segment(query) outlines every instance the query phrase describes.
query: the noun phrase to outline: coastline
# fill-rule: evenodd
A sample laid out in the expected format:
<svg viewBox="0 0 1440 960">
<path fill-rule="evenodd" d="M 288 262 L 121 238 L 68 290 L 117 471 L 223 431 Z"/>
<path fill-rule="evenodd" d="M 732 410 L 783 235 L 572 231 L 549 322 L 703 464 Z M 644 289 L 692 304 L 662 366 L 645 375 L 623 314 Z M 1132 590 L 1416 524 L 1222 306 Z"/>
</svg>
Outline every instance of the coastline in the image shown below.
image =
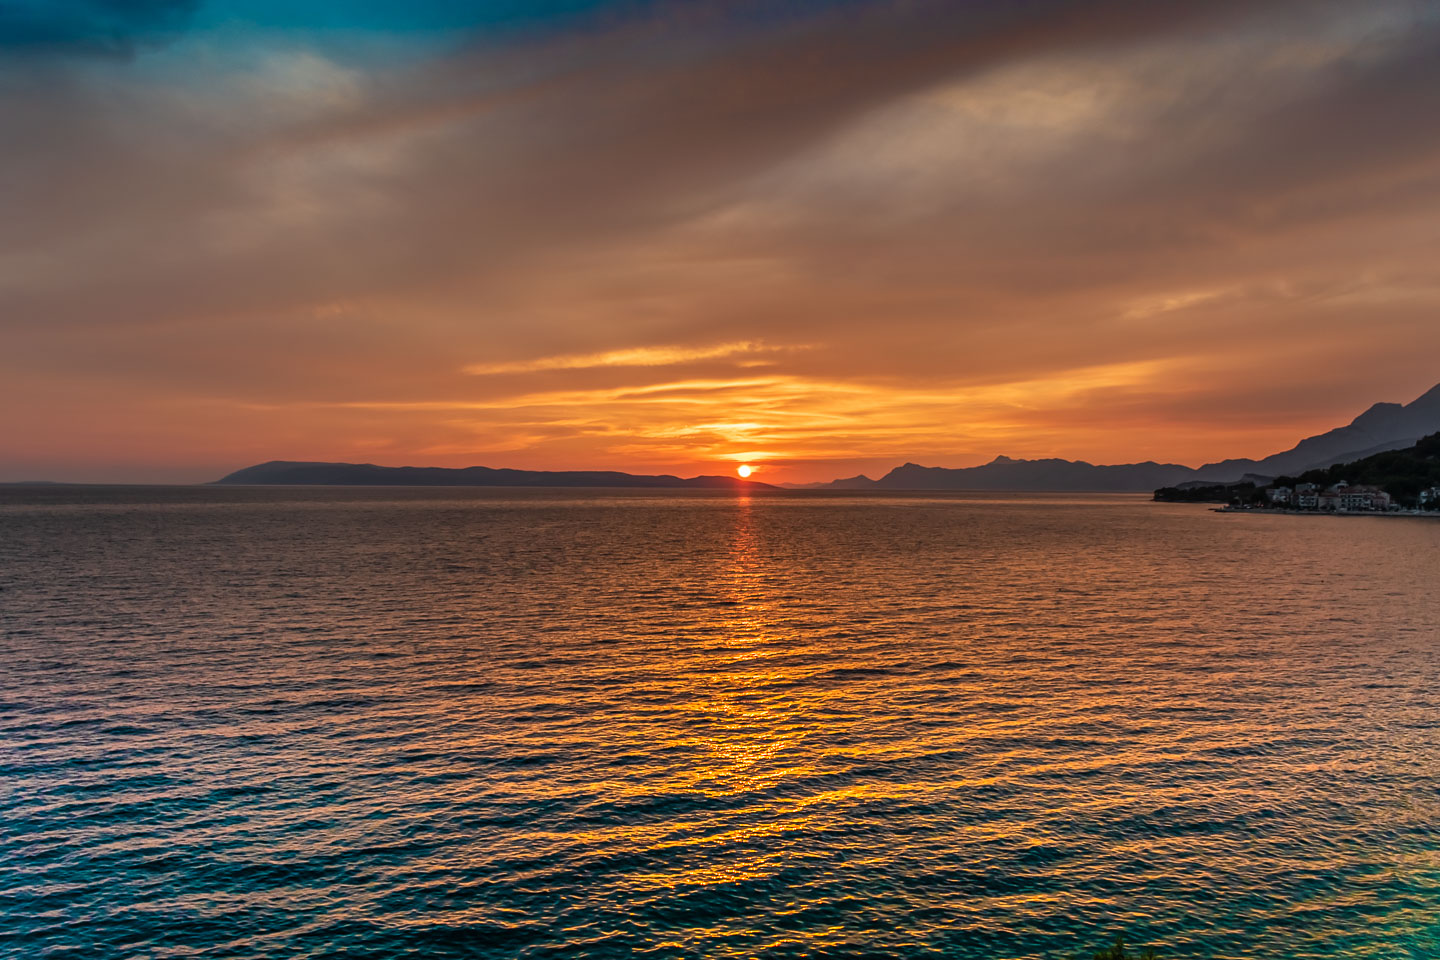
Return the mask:
<svg viewBox="0 0 1440 960">
<path fill-rule="evenodd" d="M 1381 511 L 1312 510 L 1268 507 L 1253 507 L 1227 505 L 1210 508 L 1211 512 L 1221 513 L 1287 515 L 1329 517 L 1394 517 L 1416 519 L 1440 519 L 1440 511 L 1402 510 Z"/>
</svg>

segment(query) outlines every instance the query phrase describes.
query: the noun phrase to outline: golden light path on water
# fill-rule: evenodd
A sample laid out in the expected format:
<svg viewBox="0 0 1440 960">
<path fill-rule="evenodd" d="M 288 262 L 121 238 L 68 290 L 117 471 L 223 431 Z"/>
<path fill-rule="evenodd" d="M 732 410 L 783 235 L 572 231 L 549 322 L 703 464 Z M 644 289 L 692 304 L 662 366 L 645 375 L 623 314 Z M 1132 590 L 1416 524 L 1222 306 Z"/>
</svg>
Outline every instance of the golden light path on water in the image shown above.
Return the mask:
<svg viewBox="0 0 1440 960">
<path fill-rule="evenodd" d="M 1440 558 L 1434 525 L 1406 521 L 1228 517 L 1128 498 L 739 496 L 559 492 L 188 490 L 5 494 L 0 545 L 0 760 L 11 788 L 0 800 L 0 879 L 15 908 L 0 949 L 78 949 L 101 958 L 200 950 L 211 956 L 653 957 L 1072 957 L 1123 930 L 1178 957 L 1247 956 L 1267 960 L 1428 957 L 1440 950 L 1439 612 L 1429 596 Z"/>
</svg>

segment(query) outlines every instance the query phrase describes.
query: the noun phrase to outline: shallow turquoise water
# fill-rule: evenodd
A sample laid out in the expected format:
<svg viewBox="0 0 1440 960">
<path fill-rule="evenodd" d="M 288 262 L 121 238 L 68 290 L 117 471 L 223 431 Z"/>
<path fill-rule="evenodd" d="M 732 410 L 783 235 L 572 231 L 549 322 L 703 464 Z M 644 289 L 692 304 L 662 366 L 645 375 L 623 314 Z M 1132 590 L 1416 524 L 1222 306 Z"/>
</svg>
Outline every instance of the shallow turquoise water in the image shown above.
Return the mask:
<svg viewBox="0 0 1440 960">
<path fill-rule="evenodd" d="M 1071 957 L 1122 930 L 1177 957 L 1377 958 L 1440 957 L 1440 524 L 1420 520 L 1235 516 L 1124 497 L 758 497 L 476 490 L 65 489 L 0 492 L 0 954 L 17 957 Z"/>
</svg>

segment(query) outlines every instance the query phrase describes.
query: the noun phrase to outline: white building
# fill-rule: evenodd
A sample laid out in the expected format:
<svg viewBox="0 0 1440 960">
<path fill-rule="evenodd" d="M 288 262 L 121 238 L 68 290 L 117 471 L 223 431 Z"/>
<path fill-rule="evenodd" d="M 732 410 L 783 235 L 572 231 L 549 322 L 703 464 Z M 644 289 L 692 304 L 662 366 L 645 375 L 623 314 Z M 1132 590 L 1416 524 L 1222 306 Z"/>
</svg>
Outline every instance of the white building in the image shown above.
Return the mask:
<svg viewBox="0 0 1440 960">
<path fill-rule="evenodd" d="M 1388 510 L 1391 504 L 1391 498 L 1386 492 L 1377 487 L 1368 485 L 1350 485 L 1342 482 L 1326 493 L 1336 495 L 1338 509 L 1350 511 L 1365 511 Z"/>
</svg>

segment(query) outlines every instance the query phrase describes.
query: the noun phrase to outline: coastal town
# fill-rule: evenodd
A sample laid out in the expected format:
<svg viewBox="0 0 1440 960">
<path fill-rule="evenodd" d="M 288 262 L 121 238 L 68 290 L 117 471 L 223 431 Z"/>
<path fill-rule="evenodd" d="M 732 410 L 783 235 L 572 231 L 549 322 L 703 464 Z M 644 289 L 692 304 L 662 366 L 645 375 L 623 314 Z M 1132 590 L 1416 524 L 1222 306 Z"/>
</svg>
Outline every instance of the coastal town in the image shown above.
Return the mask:
<svg viewBox="0 0 1440 960">
<path fill-rule="evenodd" d="M 1343 480 L 1324 487 L 1315 483 L 1298 483 L 1293 486 L 1275 485 L 1256 491 L 1257 497 L 1247 501 L 1233 501 L 1222 509 L 1226 511 L 1264 509 L 1303 512 L 1351 513 L 1393 513 L 1414 514 L 1440 511 L 1440 486 L 1433 486 L 1419 491 L 1415 507 L 1407 508 L 1396 502 L 1390 494 L 1378 486 L 1365 484 L 1352 484 Z"/>
<path fill-rule="evenodd" d="M 1440 516 L 1440 432 L 1419 439 L 1414 446 L 1385 451 L 1350 461 L 1313 468 L 1297 476 L 1264 476 L 1250 472 L 1233 482 L 1191 481 L 1155 490 L 1154 500 L 1169 502 L 1203 502 L 1223 504 L 1222 511 L 1258 511 L 1317 514 L 1359 514 L 1405 516 Z"/>
</svg>

